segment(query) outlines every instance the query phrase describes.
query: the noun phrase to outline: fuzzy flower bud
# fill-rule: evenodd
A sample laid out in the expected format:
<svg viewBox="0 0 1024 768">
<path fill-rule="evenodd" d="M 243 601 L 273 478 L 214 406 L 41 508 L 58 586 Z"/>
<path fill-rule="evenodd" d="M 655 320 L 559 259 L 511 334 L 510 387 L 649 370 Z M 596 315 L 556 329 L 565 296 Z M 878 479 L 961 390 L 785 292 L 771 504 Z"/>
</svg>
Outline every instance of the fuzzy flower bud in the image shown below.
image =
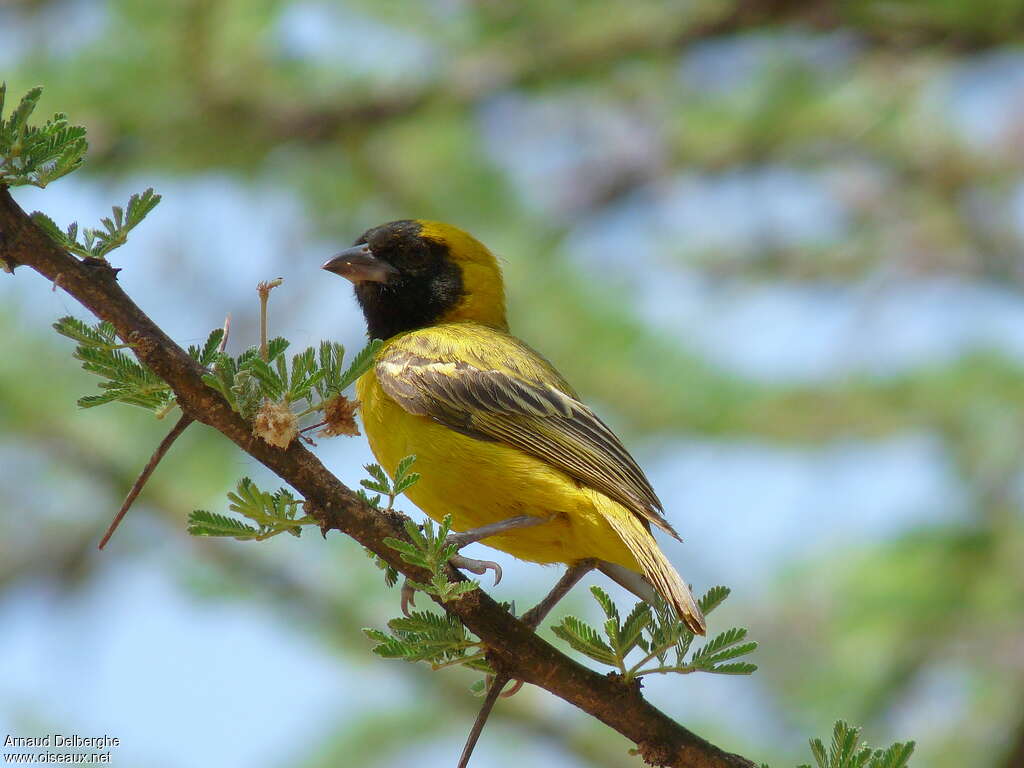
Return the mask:
<svg viewBox="0 0 1024 768">
<path fill-rule="evenodd" d="M 325 402 L 324 414 L 327 425 L 318 433 L 323 437 L 329 437 L 342 435 L 359 436 L 360 432 L 354 418 L 359 403 L 349 399 L 343 395 L 338 395 Z"/>
<path fill-rule="evenodd" d="M 298 419 L 286 403 L 274 403 L 267 400 L 262 405 L 253 422 L 253 434 L 261 438 L 269 444 L 281 448 L 286 448 L 298 434 Z"/>
</svg>

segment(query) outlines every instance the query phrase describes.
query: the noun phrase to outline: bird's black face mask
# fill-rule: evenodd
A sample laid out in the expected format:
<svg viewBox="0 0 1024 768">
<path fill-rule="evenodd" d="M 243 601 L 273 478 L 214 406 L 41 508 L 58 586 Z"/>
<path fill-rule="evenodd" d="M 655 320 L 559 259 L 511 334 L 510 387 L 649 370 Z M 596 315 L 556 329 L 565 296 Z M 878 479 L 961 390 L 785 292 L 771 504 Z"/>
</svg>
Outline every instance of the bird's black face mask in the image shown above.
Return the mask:
<svg viewBox="0 0 1024 768">
<path fill-rule="evenodd" d="M 437 321 L 460 301 L 464 293 L 461 271 L 452 258 L 446 245 L 420 236 L 421 224 L 411 220 L 401 220 L 370 229 L 359 238 L 354 245 L 326 262 L 322 268 L 351 280 L 366 320 L 369 338 L 387 339 L 399 333 L 427 326 Z"/>
</svg>

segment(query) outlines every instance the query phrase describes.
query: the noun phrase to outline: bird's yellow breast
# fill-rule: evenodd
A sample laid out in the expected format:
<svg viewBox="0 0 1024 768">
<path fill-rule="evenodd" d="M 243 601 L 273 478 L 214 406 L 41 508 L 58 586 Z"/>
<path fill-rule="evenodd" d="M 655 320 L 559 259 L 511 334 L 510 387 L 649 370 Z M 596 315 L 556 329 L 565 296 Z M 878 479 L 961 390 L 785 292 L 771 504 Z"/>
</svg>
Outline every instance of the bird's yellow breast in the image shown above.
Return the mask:
<svg viewBox="0 0 1024 768">
<path fill-rule="evenodd" d="M 410 414 L 383 391 L 372 368 L 356 382 L 363 424 L 371 449 L 380 464 L 392 477 L 400 460 L 409 455 L 416 455 L 414 469 L 422 478 L 406 493 L 410 500 L 437 522 L 451 514 L 453 530 L 462 531 L 526 514 L 550 519 L 546 524 L 516 530 L 483 540 L 486 544 L 524 560 L 541 563 L 570 562 L 595 557 L 636 570 L 636 560 L 606 521 L 607 514 L 626 515 L 633 514 L 601 493 L 583 485 L 543 461 L 500 442 L 480 440 L 455 431 L 424 416 Z"/>
</svg>

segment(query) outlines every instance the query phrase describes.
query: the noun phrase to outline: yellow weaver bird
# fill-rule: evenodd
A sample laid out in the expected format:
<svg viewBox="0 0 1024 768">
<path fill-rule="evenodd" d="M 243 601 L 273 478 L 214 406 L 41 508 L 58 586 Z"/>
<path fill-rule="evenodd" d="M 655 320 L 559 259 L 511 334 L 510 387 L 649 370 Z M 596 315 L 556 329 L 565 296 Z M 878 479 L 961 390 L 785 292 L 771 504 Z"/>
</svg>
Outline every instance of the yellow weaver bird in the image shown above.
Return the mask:
<svg viewBox="0 0 1024 768">
<path fill-rule="evenodd" d="M 322 266 L 352 281 L 371 337 L 384 340 L 371 369 L 356 382 L 364 427 L 372 451 L 383 468 L 393 475 L 401 458 L 414 453 L 421 478 L 406 495 L 434 521 L 451 514 L 453 530 L 468 532 L 461 542 L 477 540 L 528 562 L 569 564 L 596 559 L 598 569 L 643 599 L 651 600 L 655 589 L 694 633 L 705 634 L 705 621 L 688 587 L 659 548 L 651 532 L 652 524 L 678 539 L 644 473 L 617 438 L 546 359 L 508 332 L 502 274 L 495 258 L 483 244 L 457 227 L 432 221 L 402 220 L 369 229 L 354 245 Z"/>
</svg>

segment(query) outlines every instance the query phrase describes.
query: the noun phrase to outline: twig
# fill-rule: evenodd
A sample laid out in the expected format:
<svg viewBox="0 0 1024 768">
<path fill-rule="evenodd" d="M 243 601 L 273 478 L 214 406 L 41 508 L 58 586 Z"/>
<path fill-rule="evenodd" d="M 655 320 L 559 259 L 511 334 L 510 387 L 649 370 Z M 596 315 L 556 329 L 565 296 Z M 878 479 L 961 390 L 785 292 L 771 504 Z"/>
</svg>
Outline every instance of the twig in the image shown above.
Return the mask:
<svg viewBox="0 0 1024 768">
<path fill-rule="evenodd" d="M 579 582 L 582 577 L 596 566 L 596 561 L 587 559 L 570 566 L 545 598 L 533 608 L 526 612 L 521 619 L 528 626 L 535 630 L 555 605 Z M 468 737 L 458 764 L 458 768 L 466 768 L 473 751 L 498 697 L 514 695 L 523 685 L 524 681 L 517 678 L 514 688 L 502 695 L 502 690 L 513 677 L 506 673 L 499 673 L 494 678 Z"/>
<path fill-rule="evenodd" d="M 98 546 L 102 550 L 106 545 L 159 463 L 175 441 L 194 420 L 189 414 L 183 414 L 171 430 L 161 442 L 133 484 L 120 508 L 114 517 Z"/>
<path fill-rule="evenodd" d="M 495 704 L 502 690 L 511 678 L 508 674 L 500 673 L 494 677 L 485 699 L 471 729 L 458 763 L 457 768 L 467 768 L 470 759 L 484 727 Z"/>
<path fill-rule="evenodd" d="M 283 278 L 280 277 L 273 280 L 260 282 L 257 287 L 257 290 L 260 302 L 260 351 L 262 359 L 266 362 L 268 361 L 267 326 L 267 309 L 270 292 L 274 288 L 282 284 Z"/>
<path fill-rule="evenodd" d="M 218 346 L 218 352 L 224 353 L 227 345 L 231 327 L 231 314 L 229 313 L 225 316 L 225 320 L 223 326 L 223 334 L 220 342 Z"/>
</svg>

